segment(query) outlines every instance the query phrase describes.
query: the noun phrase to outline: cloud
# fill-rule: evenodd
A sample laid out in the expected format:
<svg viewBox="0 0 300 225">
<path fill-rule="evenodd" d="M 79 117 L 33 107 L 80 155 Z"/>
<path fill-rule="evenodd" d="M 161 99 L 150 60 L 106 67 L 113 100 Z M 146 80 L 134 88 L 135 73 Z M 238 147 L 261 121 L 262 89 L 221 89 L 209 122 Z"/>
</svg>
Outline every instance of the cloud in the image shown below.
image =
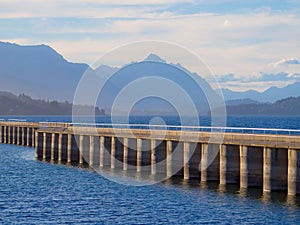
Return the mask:
<svg viewBox="0 0 300 225">
<path fill-rule="evenodd" d="M 261 72 L 256 75 L 255 74 L 248 76 L 242 76 L 238 77 L 234 74 L 229 74 L 221 76 L 218 77 L 217 81 L 221 83 L 227 83 L 239 81 L 239 83 L 246 83 L 265 82 L 270 82 L 277 81 L 275 82 L 281 81 L 279 82 L 290 81 L 300 81 L 300 74 L 298 73 L 289 73 L 285 72 L 273 73 Z"/>
<path fill-rule="evenodd" d="M 217 81 L 220 83 L 225 83 L 235 81 L 241 80 L 240 79 L 236 77 L 233 73 L 230 73 L 225 75 L 219 76 L 217 76 Z"/>
<path fill-rule="evenodd" d="M 284 81 L 291 80 L 291 78 L 288 73 L 282 72 L 276 74 L 272 74 L 266 73 L 261 72 L 259 75 L 260 76 L 256 79 L 252 79 L 252 81 L 260 82 L 261 81 L 267 82 L 272 81 Z"/>
<path fill-rule="evenodd" d="M 285 65 L 296 65 L 300 64 L 300 61 L 298 59 L 294 58 L 289 58 L 291 59 L 282 59 L 276 62 L 270 64 L 270 66 L 275 67 L 273 68 L 277 68 Z"/>
<path fill-rule="evenodd" d="M 1 0 L 0 8 L 0 39 L 9 41 L 11 40 L 20 44 L 33 45 L 43 43 L 55 48 L 70 61 L 92 63 L 103 54 L 113 48 L 126 43 L 145 40 L 159 40 L 176 43 L 185 47 L 196 53 L 208 64 L 215 74 L 226 74 L 218 77 L 223 84 L 246 82 L 256 83 L 269 80 L 281 79 L 286 80 L 298 79 L 295 65 L 299 64 L 298 59 L 289 57 L 299 55 L 300 38 L 300 29 L 294 29 L 300 26 L 300 18 L 296 11 L 282 10 L 273 11 L 273 7 L 262 10 L 253 10 L 254 6 L 249 3 L 249 10 L 237 10 L 233 13 L 229 8 L 234 7 L 243 8 L 242 4 L 234 4 L 238 0 L 215 0 L 211 1 L 181 0 L 164 1 L 160 0 L 130 0 L 126 1 L 102 0 L 80 0 L 76 1 L 62 0 L 41 1 L 37 0 Z M 254 5 L 259 5 L 261 2 L 255 1 Z M 267 66 L 269 62 L 274 62 L 272 66 Z M 278 60 L 278 55 L 285 60 Z M 257 71 L 265 71 L 258 75 Z M 226 8 L 221 11 L 222 5 Z M 285 76 L 281 72 L 289 74 Z"/>
</svg>

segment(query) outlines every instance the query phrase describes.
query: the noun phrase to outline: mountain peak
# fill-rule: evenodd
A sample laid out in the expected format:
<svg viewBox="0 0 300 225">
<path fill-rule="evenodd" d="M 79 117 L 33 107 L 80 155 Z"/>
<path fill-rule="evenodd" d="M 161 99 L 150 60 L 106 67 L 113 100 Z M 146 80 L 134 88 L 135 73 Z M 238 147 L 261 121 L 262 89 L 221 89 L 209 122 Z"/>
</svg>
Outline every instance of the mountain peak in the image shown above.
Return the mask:
<svg viewBox="0 0 300 225">
<path fill-rule="evenodd" d="M 166 63 L 166 61 L 158 56 L 158 55 L 152 53 L 148 55 L 147 58 L 144 59 L 144 61 L 152 61 Z"/>
</svg>

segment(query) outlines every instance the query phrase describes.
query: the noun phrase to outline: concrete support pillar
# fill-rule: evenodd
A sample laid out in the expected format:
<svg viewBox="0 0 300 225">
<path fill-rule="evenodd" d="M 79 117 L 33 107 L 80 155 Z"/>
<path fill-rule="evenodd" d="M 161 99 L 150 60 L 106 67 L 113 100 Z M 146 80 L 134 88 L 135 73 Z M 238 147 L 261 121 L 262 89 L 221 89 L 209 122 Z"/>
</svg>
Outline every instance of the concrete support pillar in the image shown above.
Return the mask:
<svg viewBox="0 0 300 225">
<path fill-rule="evenodd" d="M 11 144 L 11 128 L 12 127 L 8 126 L 8 130 L 7 134 L 8 138 L 8 144 Z"/>
<path fill-rule="evenodd" d="M 12 130 L 13 132 L 13 127 L 8 127 L 10 128 L 9 133 L 9 143 L 12 144 L 13 142 L 13 135 L 11 134 L 13 134 Z"/>
<path fill-rule="evenodd" d="M 142 155 L 142 139 L 139 139 L 138 137 L 137 142 L 137 172 L 141 172 Z"/>
<path fill-rule="evenodd" d="M 270 192 L 271 190 L 271 183 L 272 165 L 272 149 L 268 148 L 264 148 L 264 152 L 263 167 L 263 191 L 266 192 Z"/>
<path fill-rule="evenodd" d="M 300 162 L 300 152 L 299 150 L 289 149 L 288 152 L 288 195 L 296 195 L 300 193 L 300 176 L 299 172 L 298 165 Z"/>
<path fill-rule="evenodd" d="M 17 145 L 20 145 L 20 127 L 17 127 Z"/>
<path fill-rule="evenodd" d="M 3 135 L 2 137 L 3 133 L 2 130 L 2 126 L 0 126 L 0 143 L 3 143 L 3 137 L 2 139 Z"/>
<path fill-rule="evenodd" d="M 111 168 L 114 169 L 115 167 L 115 146 L 116 148 L 115 144 L 116 142 L 115 137 L 112 137 L 111 140 L 111 152 L 110 159 L 111 163 L 109 164 L 111 164 Z"/>
<path fill-rule="evenodd" d="M 37 150 L 38 148 L 38 132 L 35 132 L 35 144 Z"/>
<path fill-rule="evenodd" d="M 207 182 L 207 176 L 208 160 L 208 144 L 203 143 L 201 149 L 202 149 L 201 156 L 201 182 Z"/>
<path fill-rule="evenodd" d="M 27 127 L 27 134 L 26 136 L 27 138 L 26 144 L 29 148 L 30 144 L 30 129 L 31 128 Z"/>
<path fill-rule="evenodd" d="M 123 140 L 124 144 L 123 149 L 123 169 L 125 172 L 128 168 L 128 138 L 124 138 Z"/>
<path fill-rule="evenodd" d="M 51 160 L 54 161 L 55 159 L 55 133 L 52 133 L 51 136 Z"/>
<path fill-rule="evenodd" d="M 240 146 L 240 188 L 248 188 L 248 150 L 247 146 Z"/>
<path fill-rule="evenodd" d="M 58 142 L 58 161 L 61 162 L 62 160 L 62 146 L 63 148 L 62 143 L 62 135 L 63 137 L 62 133 L 59 133 Z"/>
<path fill-rule="evenodd" d="M 34 128 L 32 128 L 32 147 L 35 147 L 35 134 L 36 132 Z"/>
<path fill-rule="evenodd" d="M 226 185 L 227 183 L 227 158 L 228 160 L 227 155 L 227 150 L 226 145 L 221 144 L 220 147 L 220 185 Z"/>
<path fill-rule="evenodd" d="M 79 138 L 79 164 L 83 164 L 83 144 L 84 136 L 80 135 Z"/>
<path fill-rule="evenodd" d="M 90 140 L 89 155 L 89 166 L 93 166 L 94 164 L 94 136 L 90 136 Z"/>
<path fill-rule="evenodd" d="M 172 175 L 172 141 L 168 140 L 167 142 L 166 140 L 166 174 L 167 178 L 171 177 Z"/>
<path fill-rule="evenodd" d="M 46 133 L 43 133 L 43 160 L 46 160 L 46 156 L 47 152 L 46 154 L 47 148 L 47 137 Z"/>
<path fill-rule="evenodd" d="M 103 167 L 104 165 L 104 137 L 101 136 L 100 138 L 100 142 L 99 149 L 100 147 L 99 152 L 100 150 L 99 155 L 99 159 L 100 157 L 99 161 L 100 167 Z"/>
<path fill-rule="evenodd" d="M 15 127 L 12 127 L 12 144 L 15 144 Z"/>
<path fill-rule="evenodd" d="M 152 139 L 151 142 L 151 174 L 154 175 L 156 174 L 156 140 Z"/>
<path fill-rule="evenodd" d="M 67 136 L 67 162 L 70 163 L 71 163 L 72 160 L 71 155 L 72 157 L 71 152 L 72 154 L 71 150 L 72 151 L 71 147 L 72 149 L 72 136 L 73 135 L 69 134 Z"/>
<path fill-rule="evenodd" d="M 36 132 L 36 134 L 34 135 L 36 135 L 35 139 L 36 143 L 36 152 L 35 157 L 38 158 L 39 156 L 39 151 L 40 151 L 38 143 L 39 142 L 38 137 L 38 132 Z"/>
<path fill-rule="evenodd" d="M 7 126 L 4 126 L 4 136 L 3 134 L 4 138 L 4 142 L 2 143 L 7 143 Z"/>
<path fill-rule="evenodd" d="M 188 142 L 184 142 L 184 149 L 183 153 L 184 167 L 184 179 L 186 180 L 190 178 L 189 166 L 190 152 L 190 143 Z"/>
<path fill-rule="evenodd" d="M 25 129 L 26 128 L 22 127 L 22 136 L 21 145 L 24 146 L 25 144 Z"/>
</svg>

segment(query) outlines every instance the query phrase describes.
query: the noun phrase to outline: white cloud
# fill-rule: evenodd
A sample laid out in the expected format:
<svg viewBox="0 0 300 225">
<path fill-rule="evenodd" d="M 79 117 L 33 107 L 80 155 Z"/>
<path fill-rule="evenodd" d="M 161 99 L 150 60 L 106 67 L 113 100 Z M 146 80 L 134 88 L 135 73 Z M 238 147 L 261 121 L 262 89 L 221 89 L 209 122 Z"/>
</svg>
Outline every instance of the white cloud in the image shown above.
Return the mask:
<svg viewBox="0 0 300 225">
<path fill-rule="evenodd" d="M 291 58 L 287 59 L 282 59 L 273 63 L 272 63 L 269 65 L 276 68 L 286 65 L 299 65 L 300 63 L 300 61 L 298 59 L 294 58 Z"/>
<path fill-rule="evenodd" d="M 167 1 L 153 0 L 137 0 L 121 1 L 105 0 L 101 1 L 91 0 L 81 0 L 77 1 L 63 0 L 42 1 L 38 0 L 1 0 L 0 5 L 0 18 L 19 18 L 24 17 L 23 21 L 38 17 L 35 22 L 23 28 L 10 26 L 8 33 L 4 26 L 0 26 L 0 39 L 25 44 L 36 44 L 45 43 L 55 48 L 70 61 L 92 63 L 100 56 L 114 47 L 131 42 L 145 40 L 160 40 L 178 43 L 190 49 L 204 59 L 216 74 L 235 74 L 230 82 L 234 82 L 259 71 L 263 71 L 269 74 L 276 74 L 283 72 L 290 74 L 297 74 L 293 64 L 299 59 L 300 37 L 300 20 L 299 16 L 286 12 L 273 12 L 268 8 L 245 13 L 229 14 L 200 13 L 188 14 L 181 14 L 180 10 L 169 10 L 171 4 L 189 3 L 193 4 L 197 1 L 188 0 L 184 1 L 176 0 Z M 22 33 L 22 37 L 11 35 L 14 31 L 18 34 Z M 52 21 L 60 17 L 59 22 Z M 279 71 L 283 66 L 285 70 Z M 283 59 L 278 61 L 278 57 Z"/>
</svg>

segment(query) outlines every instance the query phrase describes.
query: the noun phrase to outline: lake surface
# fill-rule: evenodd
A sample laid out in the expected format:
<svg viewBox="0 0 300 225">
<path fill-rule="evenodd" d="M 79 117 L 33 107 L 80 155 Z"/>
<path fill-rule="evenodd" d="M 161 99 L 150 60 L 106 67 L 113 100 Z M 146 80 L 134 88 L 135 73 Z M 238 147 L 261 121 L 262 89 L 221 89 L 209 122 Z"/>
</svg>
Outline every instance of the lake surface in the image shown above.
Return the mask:
<svg viewBox="0 0 300 225">
<path fill-rule="evenodd" d="M 300 129 L 300 116 L 228 116 L 226 122 L 227 127 L 236 127 L 259 128 L 263 128 L 286 129 Z M 7 120 L 20 120 L 32 122 L 72 122 L 72 116 L 0 116 L 0 119 Z M 129 123 L 134 124 L 149 124 L 155 116 L 130 116 L 129 119 Z M 170 125 L 174 125 L 176 126 L 181 125 L 179 117 L 175 116 L 158 116 L 163 120 L 165 124 Z M 199 119 L 199 126 L 211 126 L 211 118 L 208 116 L 200 116 Z M 110 116 L 97 116 L 94 120 L 98 123 L 111 123 L 111 119 Z M 119 117 L 118 121 L 123 122 L 128 119 L 125 117 Z M 89 119 L 82 117 L 82 122 L 89 121 Z M 194 125 L 193 121 L 190 123 Z"/>
<path fill-rule="evenodd" d="M 210 223 L 221 224 L 244 223 L 253 223 L 257 224 L 270 223 L 293 224 L 300 223 L 300 216 L 299 199 L 289 199 L 283 194 L 278 193 L 271 196 L 261 196 L 260 191 L 250 189 L 248 193 L 243 193 L 233 187 L 224 192 L 219 190 L 216 184 L 209 187 L 202 187 L 196 182 L 188 184 L 182 184 L 180 180 L 172 180 L 164 183 L 141 187 L 131 186 L 126 186 L 112 182 L 102 177 L 97 173 L 86 169 L 46 163 L 35 160 L 35 150 L 31 148 L 0 144 L 0 163 L 1 167 L 0 180 L 0 224 L 64 224 L 68 223 L 87 224 L 166 224 L 189 224 Z"/>
</svg>

